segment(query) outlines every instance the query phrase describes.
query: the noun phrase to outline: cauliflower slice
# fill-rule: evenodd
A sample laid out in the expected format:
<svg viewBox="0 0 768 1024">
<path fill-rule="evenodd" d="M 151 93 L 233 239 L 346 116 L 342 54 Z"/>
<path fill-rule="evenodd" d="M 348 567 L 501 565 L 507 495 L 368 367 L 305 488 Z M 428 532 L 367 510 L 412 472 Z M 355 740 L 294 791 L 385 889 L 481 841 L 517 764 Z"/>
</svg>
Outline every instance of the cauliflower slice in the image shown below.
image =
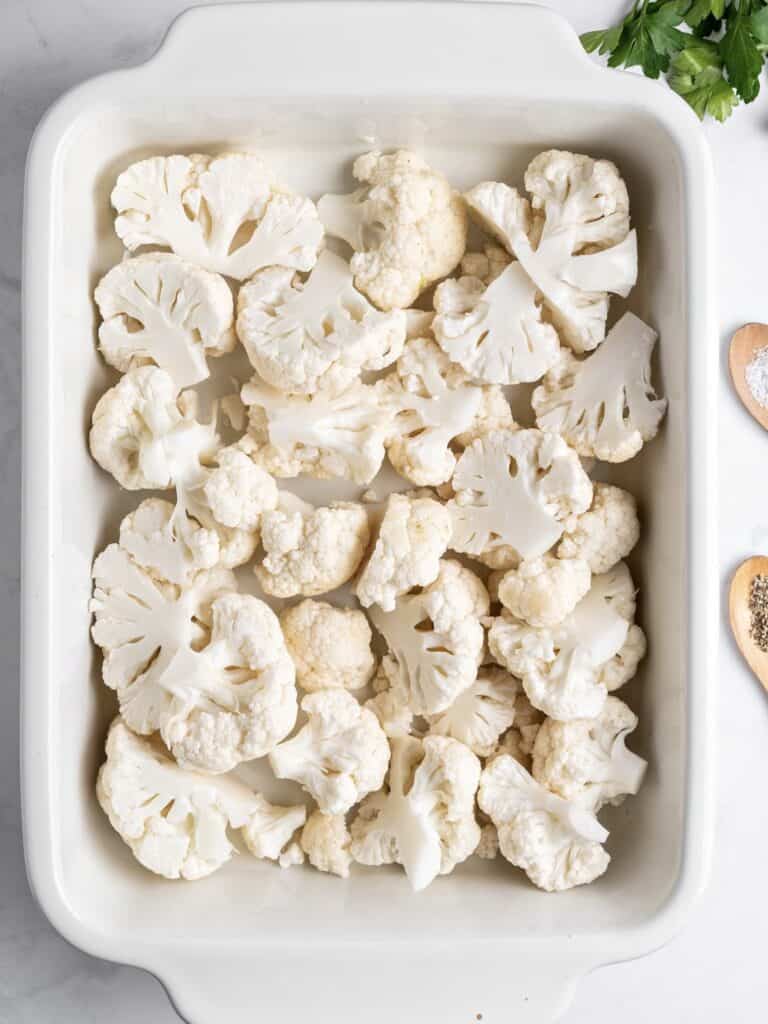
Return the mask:
<svg viewBox="0 0 768 1024">
<path fill-rule="evenodd" d="M 397 702 L 410 708 L 415 714 L 436 715 L 443 711 L 475 681 L 483 650 L 484 634 L 480 620 L 489 610 L 488 596 L 482 582 L 469 570 L 452 560 L 442 560 L 436 580 L 419 593 L 400 597 L 393 611 L 385 611 L 374 605 L 369 612 L 372 623 L 383 636 L 397 663 L 398 671 L 393 681 L 393 691 Z"/>
<path fill-rule="evenodd" d="M 532 402 L 539 428 L 561 434 L 581 456 L 592 456 L 611 463 L 623 462 L 635 456 L 645 443 L 655 437 L 667 406 L 666 399 L 657 399 L 651 383 L 650 361 L 657 334 L 632 313 L 626 313 L 614 326 L 599 349 L 581 362 L 567 353 L 533 393 Z"/>
<path fill-rule="evenodd" d="M 637 727 L 638 717 L 618 698 L 609 697 L 600 715 L 593 719 L 558 722 L 549 718 L 539 729 L 533 751 L 533 776 L 538 782 L 565 799 L 573 801 L 596 813 L 606 804 L 620 805 L 626 795 L 638 793 L 647 767 L 646 761 L 626 748 L 626 737 Z"/>
<path fill-rule="evenodd" d="M 398 863 L 403 866 L 414 891 L 424 890 L 439 874 L 447 874 L 474 852 L 480 840 L 480 829 L 474 817 L 474 801 L 480 775 L 480 761 L 470 750 L 456 740 L 440 736 L 427 736 L 424 741 L 409 736 L 393 740 L 388 780 L 386 787 L 365 800 L 351 824 L 351 854 L 356 862 L 370 866 Z"/>
<path fill-rule="evenodd" d="M 402 351 L 406 334 L 406 314 L 402 311 L 380 312 L 355 288 L 348 263 L 326 249 L 305 283 L 290 269 L 272 267 L 262 270 L 241 288 L 238 297 L 237 333 L 254 368 L 268 384 L 285 392 L 312 393 L 321 390 L 341 391 L 355 381 L 362 371 L 380 370 L 394 362 Z"/>
<path fill-rule="evenodd" d="M 385 442 L 391 433 L 394 412 L 383 399 L 381 385 L 367 386 L 358 381 L 339 394 L 320 392 L 310 396 L 287 396 L 254 379 L 242 388 L 242 399 L 250 408 L 249 434 L 240 443 L 256 462 L 275 476 L 283 478 L 304 474 L 319 479 L 337 478 L 350 479 L 359 484 L 369 484 L 380 470 L 385 455 Z"/>
<path fill-rule="evenodd" d="M 153 253 L 127 259 L 110 270 L 97 285 L 94 295 L 102 320 L 98 333 L 100 351 L 108 363 L 124 373 L 140 365 L 152 364 L 166 371 L 172 378 L 178 390 L 200 382 L 209 376 L 206 355 L 219 356 L 231 351 L 235 343 L 232 295 L 225 279 L 169 254 Z"/>
<path fill-rule="evenodd" d="M 537 629 L 517 620 L 507 612 L 492 622 L 488 637 L 489 648 L 496 661 L 520 678 L 531 703 L 552 718 L 563 721 L 579 718 L 594 718 L 602 711 L 607 695 L 606 685 L 601 679 L 601 670 L 623 649 L 635 610 L 634 588 L 627 566 L 620 562 L 611 572 L 594 578 L 591 589 L 566 619 L 555 627 Z"/>
<path fill-rule="evenodd" d="M 388 737 L 393 738 L 410 735 L 413 730 L 413 712 L 404 701 L 407 697 L 396 688 L 399 671 L 397 660 L 387 653 L 382 659 L 372 682 L 374 696 L 363 704 L 376 715 L 383 730 Z"/>
<path fill-rule="evenodd" d="M 369 710 L 360 706 L 355 698 L 342 689 L 316 691 L 302 700 L 301 707 L 308 717 L 308 723 L 291 739 L 274 748 L 268 759 L 277 778 L 295 780 L 312 795 L 321 811 L 330 815 L 343 814 L 364 797 L 382 786 L 389 760 L 389 748 L 387 739 L 375 715 Z"/>
<path fill-rule="evenodd" d="M 148 245 L 168 248 L 183 259 L 211 271 L 244 280 L 263 267 L 278 265 L 306 271 L 314 265 L 324 232 L 312 201 L 288 193 L 258 156 L 248 153 L 228 153 L 212 158 L 204 155 L 153 157 L 130 165 L 118 178 L 110 199 L 117 213 L 115 230 L 129 251 Z"/>
<path fill-rule="evenodd" d="M 316 810 L 308 819 L 301 835 L 301 847 L 313 867 L 320 871 L 334 874 L 347 879 L 352 861 L 350 850 L 351 838 L 343 815 L 328 815 Z"/>
<path fill-rule="evenodd" d="M 372 633 L 365 615 L 357 610 L 336 608 L 324 602 L 308 599 L 283 611 L 280 618 L 286 645 L 296 668 L 298 685 L 308 692 L 339 687 L 348 690 L 358 690 L 369 682 L 375 670 L 375 659 L 371 649 Z"/>
<path fill-rule="evenodd" d="M 235 850 L 228 835 L 228 830 L 247 829 L 254 818 L 260 816 L 263 799 L 234 777 L 211 777 L 182 769 L 172 761 L 159 745 L 135 735 L 118 716 L 112 723 L 106 743 L 107 759 L 99 771 L 96 789 L 98 800 L 110 823 L 143 867 L 168 879 L 196 880 L 211 874 L 229 860 Z"/>
<path fill-rule="evenodd" d="M 200 526 L 196 521 L 178 513 L 178 507 L 161 499 L 151 498 L 145 500 L 132 512 L 125 516 L 120 525 L 119 546 L 130 555 L 135 562 L 158 580 L 179 585 L 187 584 L 199 571 L 215 568 L 221 564 L 221 544 L 219 534 L 214 530 Z"/>
<path fill-rule="evenodd" d="M 447 548 L 451 535 L 450 515 L 442 504 L 429 498 L 410 498 L 394 492 L 389 498 L 373 551 L 358 580 L 356 594 L 364 608 L 376 604 L 388 613 L 394 609 L 396 598 L 417 586 L 425 586 L 435 580 L 439 572 L 440 560 Z"/>
<path fill-rule="evenodd" d="M 560 559 L 546 554 L 536 558 L 524 561 L 517 568 L 507 571 L 498 584 L 498 597 L 501 604 L 515 617 L 535 627 L 547 628 L 557 625 L 571 613 L 590 588 L 591 574 L 589 565 L 581 559 Z"/>
<path fill-rule="evenodd" d="M 463 743 L 480 757 L 488 757 L 496 747 L 500 735 L 513 724 L 515 717 L 515 702 L 520 689 L 520 683 L 503 669 L 489 666 L 480 669 L 476 681 L 459 695 L 453 703 L 441 714 L 430 719 L 430 734 L 449 736 Z"/>
<path fill-rule="evenodd" d="M 547 891 L 561 891 L 593 881 L 606 871 L 610 858 L 602 845 L 608 834 L 591 812 L 552 793 L 537 782 L 518 761 L 507 754 L 494 758 L 482 773 L 478 794 L 478 805 L 491 819 L 497 828 L 500 852 L 510 863 L 523 869 L 533 884 Z"/>
<path fill-rule="evenodd" d="M 531 559 L 546 553 L 563 533 L 565 520 L 588 509 L 592 499 L 592 485 L 577 456 L 560 437 L 531 429 L 499 431 L 474 441 L 459 459 L 452 481 L 456 495 L 447 505 L 453 524 L 451 548 L 478 558 L 495 568 L 507 567 L 522 558 Z"/>
<path fill-rule="evenodd" d="M 635 498 L 629 493 L 616 486 L 595 482 L 593 502 L 589 509 L 577 518 L 575 522 L 566 529 L 557 551 L 558 557 L 562 559 L 584 559 L 593 574 L 605 573 L 630 554 L 640 538 L 640 526 Z"/>
<path fill-rule="evenodd" d="M 414 153 L 401 150 L 389 155 L 373 152 L 360 156 L 354 163 L 353 174 L 363 187 L 349 195 L 326 195 L 319 200 L 318 211 L 327 232 L 346 241 L 355 251 L 351 263 L 356 286 L 383 310 L 409 307 L 430 284 L 452 272 L 466 248 L 467 216 L 461 196 L 453 190 L 445 178 Z"/>
<path fill-rule="evenodd" d="M 289 863 L 293 859 L 290 851 L 294 834 L 304 826 L 307 816 L 306 807 L 302 805 L 282 806 L 273 805 L 258 794 L 256 798 L 257 805 L 242 831 L 243 840 L 249 852 L 259 859 L 268 859 L 279 861 L 282 866 L 286 866 L 286 855 Z"/>
<path fill-rule="evenodd" d="M 330 506 L 317 508 L 287 493 L 282 493 L 277 510 L 264 512 L 261 522 L 261 537 L 265 555 L 261 564 L 255 566 L 254 571 L 260 584 L 266 593 L 274 597 L 315 596 L 334 590 L 349 580 L 356 572 L 368 547 L 370 532 L 367 513 L 363 505 L 347 502 L 334 502 Z"/>
</svg>

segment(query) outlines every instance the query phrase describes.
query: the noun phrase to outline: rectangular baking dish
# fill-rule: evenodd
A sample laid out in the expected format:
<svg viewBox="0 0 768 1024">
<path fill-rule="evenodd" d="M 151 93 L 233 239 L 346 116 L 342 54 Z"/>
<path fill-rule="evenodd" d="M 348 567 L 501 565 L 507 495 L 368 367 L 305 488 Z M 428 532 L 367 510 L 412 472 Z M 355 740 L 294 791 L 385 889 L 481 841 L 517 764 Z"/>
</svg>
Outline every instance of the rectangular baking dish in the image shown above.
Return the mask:
<svg viewBox="0 0 768 1024">
<path fill-rule="evenodd" d="M 705 878 L 712 825 L 712 731 L 717 608 L 713 558 L 716 347 L 710 268 L 714 192 L 709 157 L 694 116 L 674 95 L 635 76 L 604 71 L 588 60 L 568 24 L 543 8 L 507 4 L 319 2 L 230 5 L 195 9 L 177 20 L 157 55 L 141 67 L 100 77 L 70 92 L 43 118 L 30 151 L 25 206 L 24 300 L 23 789 L 25 846 L 30 884 L 51 922 L 70 942 L 95 955 L 147 968 L 163 981 L 180 1012 L 194 1024 L 244 1024 L 255 1019 L 383 1022 L 408 1018 L 447 1024 L 550 1021 L 561 1012 L 578 977 L 598 965 L 643 954 L 667 940 L 683 921 Z M 553 897 L 535 890 L 505 864 L 470 861 L 415 898 L 396 870 L 358 871 L 346 884 L 303 868 L 285 871 L 242 857 L 208 880 L 190 886 L 164 882 L 139 870 L 96 806 L 92 788 L 113 703 L 98 679 L 98 663 L 87 634 L 90 565 L 127 504 L 89 458 L 85 436 L 91 409 L 109 379 L 94 347 L 93 284 L 121 256 L 107 200 L 112 182 L 128 163 L 150 153 L 258 149 L 292 186 L 313 195 L 349 188 L 341 169 L 371 144 L 416 146 L 461 189 L 489 176 L 517 183 L 534 153 L 554 145 L 616 159 L 627 180 L 640 244 L 640 281 L 628 305 L 660 331 L 657 378 L 671 405 L 661 437 L 613 478 L 638 495 L 645 527 L 644 542 L 632 568 L 642 589 L 641 618 L 651 640 L 649 658 L 627 697 L 641 718 L 638 745 L 651 764 L 642 795 L 607 816 L 613 864 L 599 884 Z"/>
</svg>

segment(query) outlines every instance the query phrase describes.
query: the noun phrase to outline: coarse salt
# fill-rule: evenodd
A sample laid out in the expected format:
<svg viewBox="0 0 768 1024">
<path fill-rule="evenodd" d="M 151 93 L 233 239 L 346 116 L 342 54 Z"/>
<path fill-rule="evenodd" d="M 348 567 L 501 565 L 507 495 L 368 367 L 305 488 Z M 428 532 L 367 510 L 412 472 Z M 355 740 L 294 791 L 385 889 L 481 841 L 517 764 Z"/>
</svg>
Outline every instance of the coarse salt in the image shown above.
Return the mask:
<svg viewBox="0 0 768 1024">
<path fill-rule="evenodd" d="M 745 378 L 750 391 L 754 399 L 761 407 L 768 408 L 768 347 L 763 347 L 757 351 L 745 370 Z"/>
</svg>

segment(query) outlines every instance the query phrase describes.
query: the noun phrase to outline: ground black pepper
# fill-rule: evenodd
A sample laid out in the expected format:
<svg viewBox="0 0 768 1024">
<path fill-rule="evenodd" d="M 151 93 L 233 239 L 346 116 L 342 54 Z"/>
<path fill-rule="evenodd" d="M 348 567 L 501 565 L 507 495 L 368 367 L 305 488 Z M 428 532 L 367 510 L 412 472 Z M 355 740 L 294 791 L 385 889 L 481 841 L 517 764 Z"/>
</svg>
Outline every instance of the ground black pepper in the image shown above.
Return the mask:
<svg viewBox="0 0 768 1024">
<path fill-rule="evenodd" d="M 753 577 L 750 584 L 749 603 L 749 608 L 751 616 L 750 635 L 761 651 L 768 652 L 768 576 L 759 574 Z"/>
</svg>

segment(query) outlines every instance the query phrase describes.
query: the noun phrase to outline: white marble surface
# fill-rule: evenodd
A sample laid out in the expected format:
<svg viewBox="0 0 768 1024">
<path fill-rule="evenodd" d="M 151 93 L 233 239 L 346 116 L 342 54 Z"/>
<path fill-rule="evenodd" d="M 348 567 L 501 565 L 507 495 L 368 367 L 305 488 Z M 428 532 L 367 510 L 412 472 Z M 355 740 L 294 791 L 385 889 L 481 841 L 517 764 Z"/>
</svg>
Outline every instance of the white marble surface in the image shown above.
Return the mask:
<svg viewBox="0 0 768 1024">
<path fill-rule="evenodd" d="M 138 62 L 154 51 L 172 17 L 190 3 L 184 0 L 0 0 L 0 539 L 0 1024 L 86 1024 L 171 1023 L 177 1019 L 159 983 L 145 973 L 96 961 L 71 948 L 51 929 L 29 894 L 23 866 L 18 791 L 18 522 L 20 325 L 19 280 L 23 170 L 26 151 L 35 124 L 50 102 L 72 84 L 103 70 Z M 581 985 L 566 1024 L 645 1024 L 649 1021 L 756 1022 L 763 1019 L 768 984 L 764 968 L 768 890 L 763 879 L 768 841 L 765 782 L 768 777 L 768 703 L 742 666 L 729 640 L 723 639 L 721 654 L 721 744 L 716 855 L 712 882 L 684 933 L 665 949 L 643 960 L 598 971 Z M 711 568 L 723 577 L 744 556 L 768 548 L 768 515 L 764 515 L 767 439 L 745 416 L 726 383 L 725 345 L 728 334 L 744 320 L 767 320 L 765 227 L 767 222 L 768 94 L 750 108 L 739 111 L 728 125 L 708 127 L 719 183 L 720 262 L 721 386 L 720 566 Z M 622 0 L 552 0 L 581 30 L 602 26 L 628 4 Z"/>
</svg>

